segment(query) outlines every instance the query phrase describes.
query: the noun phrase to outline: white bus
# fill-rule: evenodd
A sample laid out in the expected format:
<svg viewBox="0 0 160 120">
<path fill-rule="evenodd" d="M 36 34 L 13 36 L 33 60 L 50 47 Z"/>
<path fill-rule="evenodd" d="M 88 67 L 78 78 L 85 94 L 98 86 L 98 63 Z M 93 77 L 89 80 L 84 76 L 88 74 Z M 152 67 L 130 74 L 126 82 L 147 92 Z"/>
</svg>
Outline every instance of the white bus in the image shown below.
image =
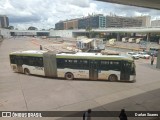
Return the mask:
<svg viewBox="0 0 160 120">
<path fill-rule="evenodd" d="M 54 52 L 50 52 L 37 50 L 30 50 L 28 51 L 20 51 L 14 52 L 10 54 L 10 60 L 11 68 L 16 72 L 18 72 L 23 73 L 28 75 L 31 74 L 40 75 L 50 77 L 60 77 L 65 78 L 69 80 L 71 80 L 75 78 L 95 80 L 101 79 L 100 80 L 121 81 L 135 81 L 136 74 L 134 61 L 131 57 L 116 55 L 103 55 L 99 53 L 61 53 L 55 54 Z"/>
<path fill-rule="evenodd" d="M 129 38 L 128 37 L 124 37 L 123 39 L 122 37 L 122 42 L 126 43 L 126 41 L 127 43 Z"/>
<path fill-rule="evenodd" d="M 131 43 L 135 43 L 136 41 L 136 39 L 134 38 L 129 38 L 128 42 Z"/>
</svg>

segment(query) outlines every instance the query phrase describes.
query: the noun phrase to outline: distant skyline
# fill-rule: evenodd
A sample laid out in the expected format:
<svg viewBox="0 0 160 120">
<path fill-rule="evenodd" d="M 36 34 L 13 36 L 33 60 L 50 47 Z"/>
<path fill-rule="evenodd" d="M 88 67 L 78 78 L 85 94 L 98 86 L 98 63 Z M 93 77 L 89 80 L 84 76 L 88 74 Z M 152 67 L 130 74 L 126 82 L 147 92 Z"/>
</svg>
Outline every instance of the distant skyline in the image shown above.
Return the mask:
<svg viewBox="0 0 160 120">
<path fill-rule="evenodd" d="M 130 6 L 115 4 L 105 2 L 101 2 L 93 0 L 53 0 L 23 0 L 24 1 L 16 0 L 0 0 L 0 14 L 2 15 L 6 15 L 9 17 L 10 25 L 12 25 L 16 28 L 21 29 L 23 30 L 28 28 L 30 26 L 34 26 L 38 28 L 39 29 L 43 29 L 54 28 L 56 23 L 61 20 L 64 20 L 78 18 L 85 16 L 89 14 L 102 14 L 107 15 L 114 14 L 118 16 L 125 16 L 129 17 L 134 16 L 149 15 L 153 18 L 151 20 L 160 19 L 160 10 L 158 10 L 143 8 Z"/>
</svg>

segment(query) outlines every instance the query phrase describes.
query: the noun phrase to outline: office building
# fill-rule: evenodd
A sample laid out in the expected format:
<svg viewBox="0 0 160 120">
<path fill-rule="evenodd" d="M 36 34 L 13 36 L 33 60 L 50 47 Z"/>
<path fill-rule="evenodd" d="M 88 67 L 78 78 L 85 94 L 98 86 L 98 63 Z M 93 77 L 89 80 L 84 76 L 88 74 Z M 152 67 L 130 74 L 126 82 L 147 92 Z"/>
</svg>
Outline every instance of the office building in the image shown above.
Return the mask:
<svg viewBox="0 0 160 120">
<path fill-rule="evenodd" d="M 122 27 L 142 27 L 142 20 L 140 20 L 130 17 L 123 17 L 122 20 L 123 18 L 122 22 L 123 20 L 122 24 Z"/>
<path fill-rule="evenodd" d="M 84 29 L 91 28 L 89 29 L 101 28 L 105 28 L 106 24 L 105 16 L 101 15 L 103 14 L 99 14 L 97 15 L 93 15 L 85 17 L 82 18 L 78 20 L 78 29 Z"/>
<path fill-rule="evenodd" d="M 106 28 L 114 27 L 118 28 L 123 27 L 142 27 L 142 20 L 139 20 L 131 17 L 127 17 L 115 16 L 106 16 Z"/>
<path fill-rule="evenodd" d="M 9 25 L 9 21 L 8 17 L 4 15 L 0 15 L 0 28 L 7 28 Z"/>
<path fill-rule="evenodd" d="M 58 30 L 64 30 L 64 22 L 62 21 L 59 22 L 55 24 L 55 29 Z"/>
<path fill-rule="evenodd" d="M 151 17 L 150 16 L 146 16 L 130 17 L 125 17 L 113 15 L 114 16 L 103 16 L 102 14 L 99 14 L 95 15 L 90 15 L 86 17 L 75 19 L 68 20 L 59 22 L 55 24 L 55 29 L 58 30 L 76 29 L 89 29 L 106 28 L 114 28 L 131 27 L 149 27 L 151 25 L 150 21 Z"/>
<path fill-rule="evenodd" d="M 73 20 L 64 21 L 64 28 L 65 30 L 70 29 L 78 29 L 78 19 L 71 19 Z"/>
<path fill-rule="evenodd" d="M 160 27 L 160 20 L 155 20 L 151 21 L 151 26 L 154 27 Z"/>
<path fill-rule="evenodd" d="M 138 16 L 133 18 L 136 18 L 134 19 L 142 20 L 142 27 L 150 27 L 151 25 L 151 16 Z"/>
<path fill-rule="evenodd" d="M 106 28 L 113 27 L 117 27 L 115 28 L 119 27 L 117 28 L 122 27 L 123 27 L 123 21 L 122 17 L 114 16 L 106 16 Z"/>
</svg>

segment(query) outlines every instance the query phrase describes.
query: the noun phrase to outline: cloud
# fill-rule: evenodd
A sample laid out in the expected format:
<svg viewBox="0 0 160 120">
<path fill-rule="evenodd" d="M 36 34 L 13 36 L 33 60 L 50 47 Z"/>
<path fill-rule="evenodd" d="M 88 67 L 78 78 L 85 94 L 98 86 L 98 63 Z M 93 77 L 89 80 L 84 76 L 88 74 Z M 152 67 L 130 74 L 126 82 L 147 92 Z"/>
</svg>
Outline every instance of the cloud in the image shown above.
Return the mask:
<svg viewBox="0 0 160 120">
<path fill-rule="evenodd" d="M 158 10 L 155 10 L 137 7 L 127 6 L 125 5 L 113 4 L 105 2 L 101 2 L 93 0 L 43 0 L 0 0 L 0 14 L 6 15 L 8 16 L 10 21 L 10 25 L 13 25 L 20 28 L 26 29 L 30 26 L 34 26 L 40 29 L 45 28 L 49 28 L 54 27 L 55 23 L 61 20 L 65 20 L 69 19 L 78 18 L 83 16 L 87 16 L 89 14 L 101 14 L 108 15 L 112 13 L 113 15 L 113 13 L 117 15 L 124 16 L 146 15 L 150 15 L 154 18 L 158 18 L 160 13 Z"/>
</svg>

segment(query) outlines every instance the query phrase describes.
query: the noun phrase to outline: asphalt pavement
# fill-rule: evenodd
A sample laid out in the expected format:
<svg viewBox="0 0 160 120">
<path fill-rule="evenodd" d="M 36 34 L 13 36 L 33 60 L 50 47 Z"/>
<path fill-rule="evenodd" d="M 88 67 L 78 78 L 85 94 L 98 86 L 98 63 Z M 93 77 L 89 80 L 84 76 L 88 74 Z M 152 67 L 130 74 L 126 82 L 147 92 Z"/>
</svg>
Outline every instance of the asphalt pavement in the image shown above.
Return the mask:
<svg viewBox="0 0 160 120">
<path fill-rule="evenodd" d="M 0 47 L 0 107 L 0 111 L 34 111 L 86 111 L 89 107 L 94 111 L 120 111 L 123 107 L 127 111 L 160 111 L 160 70 L 155 67 L 156 62 L 152 67 L 150 64 L 150 60 L 141 59 L 135 61 L 136 65 L 136 73 L 137 71 L 136 80 L 138 80 L 134 83 L 124 82 L 93 81 L 87 80 L 67 80 L 63 79 L 47 78 L 39 76 L 28 76 L 23 74 L 15 73 L 11 70 L 9 59 L 9 53 L 13 51 L 22 50 L 28 50 L 39 49 L 39 46 L 32 43 L 32 38 L 27 37 L 23 38 L 19 38 L 5 39 Z M 21 119 L 38 120 L 52 120 L 56 119 L 61 120 L 81 120 L 83 117 L 51 117 L 49 118 L 0 118 L 0 120 L 17 120 Z M 158 120 L 158 117 L 129 117 L 129 120 Z M 118 116 L 116 117 L 93 117 L 92 120 L 119 120 Z M 46 41 L 42 44 L 48 44 Z"/>
</svg>

